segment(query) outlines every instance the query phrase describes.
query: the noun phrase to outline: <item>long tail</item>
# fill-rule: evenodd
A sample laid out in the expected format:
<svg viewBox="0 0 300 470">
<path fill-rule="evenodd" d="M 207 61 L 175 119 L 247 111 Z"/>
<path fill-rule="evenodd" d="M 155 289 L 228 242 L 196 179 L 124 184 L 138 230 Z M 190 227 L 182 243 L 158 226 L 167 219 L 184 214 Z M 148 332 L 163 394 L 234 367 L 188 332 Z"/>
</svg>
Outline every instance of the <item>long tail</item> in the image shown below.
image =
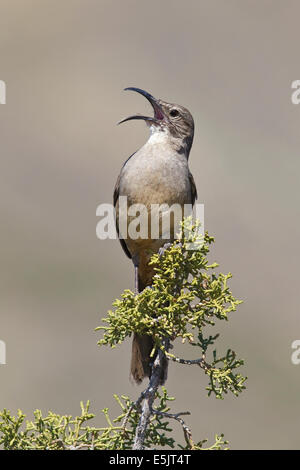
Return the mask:
<svg viewBox="0 0 300 470">
<path fill-rule="evenodd" d="M 154 343 L 151 337 L 146 335 L 140 335 L 134 334 L 132 345 L 131 368 L 131 374 L 136 383 L 140 384 L 145 377 L 151 377 L 151 365 L 156 357 L 150 357 L 151 352 L 153 348 Z M 164 356 L 162 367 L 162 371 L 160 379 L 160 385 L 164 384 L 167 378 L 168 366 L 168 361 Z"/>
<path fill-rule="evenodd" d="M 151 367 L 154 360 L 156 356 L 150 357 L 151 352 L 153 348 L 154 344 L 152 337 L 147 335 L 142 335 L 134 334 L 132 345 L 131 368 L 131 375 L 137 384 L 140 384 L 145 377 L 151 377 Z M 164 356 L 162 367 L 162 371 L 160 379 L 160 384 L 163 385 L 167 379 L 168 365 L 168 360 Z M 139 293 L 147 286 L 139 276 Z"/>
</svg>

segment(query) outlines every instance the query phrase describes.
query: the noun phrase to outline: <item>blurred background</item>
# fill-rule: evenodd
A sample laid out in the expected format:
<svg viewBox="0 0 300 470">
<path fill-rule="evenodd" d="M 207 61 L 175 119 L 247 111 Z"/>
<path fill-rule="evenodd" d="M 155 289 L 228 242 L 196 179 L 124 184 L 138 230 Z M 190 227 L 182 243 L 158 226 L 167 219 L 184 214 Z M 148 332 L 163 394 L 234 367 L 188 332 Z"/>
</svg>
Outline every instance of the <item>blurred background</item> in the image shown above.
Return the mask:
<svg viewBox="0 0 300 470">
<path fill-rule="evenodd" d="M 0 408 L 6 407 L 15 413 L 19 407 L 31 417 L 34 408 L 72 414 L 80 413 L 79 401 L 91 399 L 91 410 L 97 413 L 97 424 L 103 424 L 99 411 L 107 405 L 113 417 L 118 411 L 111 394 L 127 394 L 134 400 L 142 390 L 129 382 L 130 340 L 113 350 L 96 346 L 101 334 L 94 331 L 115 299 L 126 288 L 133 288 L 133 266 L 124 254 L 117 240 L 101 241 L 96 238 L 96 208 L 99 203 L 111 202 L 114 184 L 124 160 L 147 140 L 149 131 L 141 121 L 117 127 L 115 123 L 131 114 L 149 112 L 150 105 L 139 95 L 122 91 L 125 86 L 138 86 L 160 98 L 186 106 L 195 118 L 195 139 L 190 158 L 190 166 L 198 188 L 198 202 L 205 204 L 205 228 L 216 238 L 211 257 L 220 263 L 222 271 L 234 273 L 230 285 L 234 294 L 244 302 L 228 323 L 217 328 L 222 334 L 217 346 L 219 351 L 231 346 L 245 361 L 244 374 L 248 375 L 247 390 L 238 398 L 227 396 L 223 402 L 206 396 L 207 379 L 198 368 L 170 364 L 168 392 L 176 397 L 174 411 L 190 410 L 192 414 L 187 420 L 196 441 L 207 437 L 212 443 L 215 433 L 223 432 L 232 449 L 299 449 L 300 389 L 300 367 L 291 363 L 291 343 L 300 337 L 299 310 L 299 143 L 300 106 L 291 103 L 291 82 L 300 78 L 299 61 L 299 22 L 300 6 L 298 0 L 170 0 L 149 2 L 138 0 L 0 0 L 0 78 L 7 84 L 7 105 L 0 105 L 0 213 L 1 217 L 0 270 L 0 337 L 7 345 L 7 365 L 0 365 Z M 179 345 L 175 352 L 188 358 L 190 351 Z M 173 426 L 177 438 L 182 439 L 180 425 Z"/>
</svg>

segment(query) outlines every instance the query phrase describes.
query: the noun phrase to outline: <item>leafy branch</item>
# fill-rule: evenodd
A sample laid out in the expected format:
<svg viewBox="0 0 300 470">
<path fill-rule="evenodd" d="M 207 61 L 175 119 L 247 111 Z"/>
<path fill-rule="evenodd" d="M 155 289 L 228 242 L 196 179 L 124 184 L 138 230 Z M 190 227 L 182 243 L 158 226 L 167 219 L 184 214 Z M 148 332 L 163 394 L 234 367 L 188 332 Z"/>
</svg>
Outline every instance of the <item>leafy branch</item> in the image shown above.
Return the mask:
<svg viewBox="0 0 300 470">
<path fill-rule="evenodd" d="M 205 327 L 216 325 L 216 321 L 228 320 L 229 316 L 241 302 L 233 296 L 228 285 L 231 274 L 216 273 L 217 263 L 208 264 L 207 256 L 214 239 L 206 233 L 203 238 L 199 233 L 199 224 L 192 225 L 191 219 L 186 219 L 182 225 L 182 236 L 172 244 L 168 244 L 157 254 L 153 255 L 150 262 L 155 270 L 152 286 L 137 295 L 130 290 L 125 290 L 121 297 L 114 302 L 114 310 L 109 311 L 107 317 L 103 319 L 105 326 L 99 326 L 96 330 L 102 330 L 103 335 L 98 344 L 114 347 L 135 333 L 152 336 L 155 346 L 152 352 L 153 360 L 153 370 L 148 387 L 140 396 L 138 401 L 143 401 L 145 407 L 140 411 L 144 435 L 151 415 L 157 415 L 152 405 L 159 383 L 155 379 L 156 371 L 160 366 L 159 356 L 162 354 L 174 362 L 187 365 L 198 365 L 210 379 L 207 388 L 208 395 L 214 394 L 218 399 L 223 399 L 225 394 L 230 392 L 237 396 L 243 391 L 246 378 L 237 371 L 243 364 L 243 360 L 237 358 L 236 353 L 229 348 L 225 354 L 218 356 L 216 349 L 213 350 L 211 362 L 207 362 L 207 349 L 212 346 L 219 335 L 204 337 Z M 202 357 L 193 360 L 181 359 L 168 350 L 172 347 L 171 342 L 178 338 L 189 345 L 200 347 Z M 144 440 L 136 435 L 135 448 L 143 448 Z M 172 416 L 179 418 L 176 413 Z"/>
<path fill-rule="evenodd" d="M 139 407 L 126 396 L 113 395 L 120 407 L 122 413 L 112 420 L 109 415 L 107 408 L 102 410 L 107 424 L 103 427 L 94 427 L 89 425 L 96 415 L 89 411 L 89 402 L 84 405 L 81 401 L 81 415 L 74 417 L 67 415 L 60 415 L 50 412 L 44 417 L 40 410 L 35 410 L 33 421 L 25 420 L 26 416 L 20 409 L 15 417 L 6 408 L 0 414 L 0 448 L 7 450 L 119 450 L 128 450 L 132 449 L 139 420 Z M 167 391 L 164 387 L 161 394 L 156 395 L 158 403 L 155 410 L 155 415 L 151 417 L 145 438 L 145 446 L 150 448 L 154 446 L 174 448 L 176 443 L 171 435 L 172 429 L 169 425 L 169 418 L 174 416 L 168 415 L 169 409 L 168 402 L 175 399 L 168 396 Z M 223 448 L 227 443 L 223 440 L 223 436 L 216 436 L 215 443 L 209 448 Z M 202 446 L 205 441 L 194 445 Z"/>
<path fill-rule="evenodd" d="M 191 219 L 186 219 L 182 226 L 182 237 L 152 256 L 151 263 L 154 267 L 155 273 L 152 286 L 137 295 L 130 290 L 125 290 L 120 298 L 113 303 L 114 309 L 109 311 L 103 325 L 96 328 L 104 333 L 99 342 L 100 346 L 106 345 L 115 347 L 133 334 L 150 335 L 154 340 L 152 373 L 147 387 L 134 402 L 127 396 L 114 396 L 121 409 L 120 415 L 111 420 L 107 407 L 102 410 L 106 421 L 106 427 L 94 427 L 90 424 L 96 415 L 89 412 L 89 402 L 85 405 L 81 402 L 81 415 L 76 417 L 49 412 L 45 417 L 39 410 L 35 411 L 33 421 L 25 421 L 25 415 L 20 409 L 15 417 L 5 409 L 0 413 L 0 448 L 4 449 L 87 450 L 109 450 L 152 449 L 158 447 L 178 448 L 196 450 L 218 450 L 228 447 L 223 435 L 215 435 L 215 442 L 208 447 L 204 447 L 206 440 L 195 441 L 188 425 L 185 421 L 188 411 L 172 412 L 169 403 L 175 399 L 169 396 L 165 387 L 159 390 L 159 380 L 163 361 L 167 359 L 176 363 L 191 366 L 197 366 L 208 378 L 207 393 L 221 399 L 230 392 L 237 396 L 244 390 L 246 378 L 239 372 L 243 362 L 231 348 L 219 356 L 214 346 L 219 334 L 205 336 L 205 329 L 215 325 L 217 321 L 227 321 L 241 302 L 234 297 L 227 284 L 232 274 L 216 273 L 217 263 L 209 264 L 207 257 L 214 239 L 206 233 L 204 237 L 199 235 L 198 224 L 192 225 Z M 191 348 L 196 347 L 199 351 L 199 359 L 185 359 L 177 357 L 173 352 L 172 341 L 179 339 Z M 183 433 L 183 443 L 177 443 L 172 436 L 171 421 L 180 425 Z"/>
</svg>

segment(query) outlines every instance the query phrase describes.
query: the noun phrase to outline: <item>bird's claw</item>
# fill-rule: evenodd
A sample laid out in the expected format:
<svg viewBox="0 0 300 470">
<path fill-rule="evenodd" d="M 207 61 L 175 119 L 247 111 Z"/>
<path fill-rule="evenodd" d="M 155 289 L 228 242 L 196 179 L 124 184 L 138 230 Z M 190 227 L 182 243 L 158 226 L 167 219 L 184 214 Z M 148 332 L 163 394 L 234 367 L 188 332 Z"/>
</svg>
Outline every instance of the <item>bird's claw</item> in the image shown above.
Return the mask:
<svg viewBox="0 0 300 470">
<path fill-rule="evenodd" d="M 165 251 L 171 247 L 172 245 L 171 243 L 167 243 L 165 244 L 159 249 L 158 253 L 160 257 L 164 255 Z"/>
</svg>

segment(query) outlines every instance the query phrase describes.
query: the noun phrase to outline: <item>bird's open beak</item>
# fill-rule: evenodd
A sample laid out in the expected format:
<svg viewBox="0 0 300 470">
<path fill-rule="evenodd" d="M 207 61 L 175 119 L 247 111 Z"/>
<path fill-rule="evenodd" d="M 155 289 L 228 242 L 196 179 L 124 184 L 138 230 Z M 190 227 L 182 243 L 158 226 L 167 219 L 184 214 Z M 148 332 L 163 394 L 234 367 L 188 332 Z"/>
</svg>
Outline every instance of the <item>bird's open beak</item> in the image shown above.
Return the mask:
<svg viewBox="0 0 300 470">
<path fill-rule="evenodd" d="M 124 89 L 127 90 L 134 91 L 141 94 L 149 101 L 153 108 L 154 112 L 154 116 L 152 117 L 145 116 L 141 115 L 134 115 L 124 119 L 117 124 L 120 124 L 130 120 L 142 120 L 157 124 L 164 120 L 165 117 L 162 109 L 160 105 L 159 106 L 159 101 L 150 94 L 147 92 L 141 89 L 133 87 L 129 87 Z"/>
</svg>

